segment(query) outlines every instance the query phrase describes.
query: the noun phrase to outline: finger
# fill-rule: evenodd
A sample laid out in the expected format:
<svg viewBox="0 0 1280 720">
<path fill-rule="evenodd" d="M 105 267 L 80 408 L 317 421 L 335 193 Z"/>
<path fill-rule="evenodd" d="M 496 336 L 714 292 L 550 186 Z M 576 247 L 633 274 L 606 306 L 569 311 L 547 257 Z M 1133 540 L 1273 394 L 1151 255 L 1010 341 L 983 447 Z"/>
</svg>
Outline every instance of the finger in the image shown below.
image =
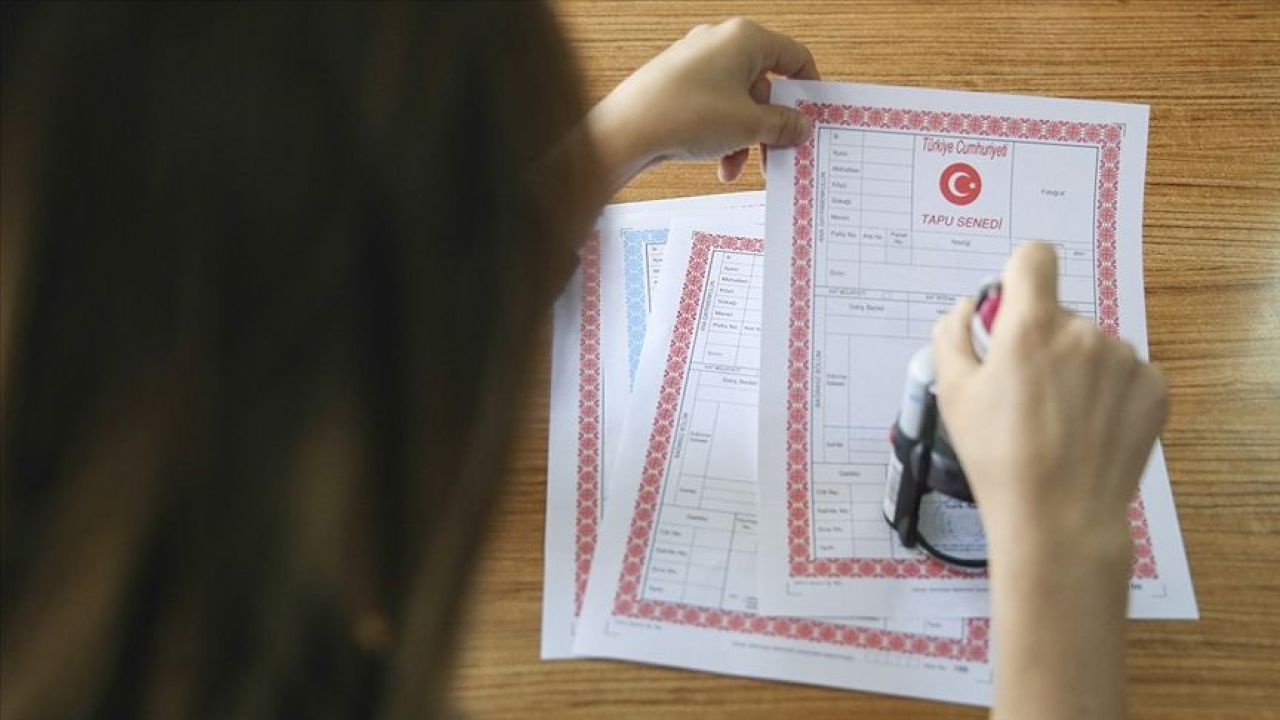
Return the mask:
<svg viewBox="0 0 1280 720">
<path fill-rule="evenodd" d="M 1146 419 L 1153 429 L 1154 437 L 1158 435 L 1168 419 L 1169 407 L 1168 382 L 1161 368 L 1157 365 L 1142 363 L 1138 366 L 1141 379 L 1140 383 L 1142 391 L 1143 405 L 1146 410 Z"/>
<path fill-rule="evenodd" d="M 980 362 L 974 353 L 970 333 L 970 320 L 974 311 L 974 302 L 972 298 L 965 297 L 958 300 L 955 306 L 935 324 L 932 337 L 932 353 L 940 392 L 945 394 L 946 390 L 970 375 L 979 368 Z"/>
<path fill-rule="evenodd" d="M 808 139 L 812 131 L 812 124 L 808 117 L 796 109 L 773 105 L 766 105 L 758 107 L 758 125 L 755 140 L 765 144 L 785 147 L 800 144 Z"/>
<path fill-rule="evenodd" d="M 718 169 L 718 177 L 721 183 L 731 183 L 739 177 L 749 158 L 749 148 L 744 148 L 724 156 L 720 158 Z"/>
<path fill-rule="evenodd" d="M 1126 464 L 1132 470 L 1124 475 L 1133 479 L 1123 490 L 1127 495 L 1133 492 L 1151 452 L 1151 448 L 1168 418 L 1169 404 L 1166 380 L 1158 367 L 1143 363 L 1135 373 L 1125 410 L 1124 426 L 1132 434 L 1129 453 Z"/>
<path fill-rule="evenodd" d="M 761 74 L 753 83 L 749 90 L 750 96 L 758 103 L 763 105 L 768 104 L 771 94 L 771 89 L 772 83 L 767 74 Z M 767 167 L 767 146 L 763 143 L 759 143 L 760 155 L 760 168 L 761 176 L 765 178 Z"/>
<path fill-rule="evenodd" d="M 758 76 L 749 89 L 749 93 L 753 100 L 759 104 L 768 104 L 770 99 L 772 82 L 766 74 L 762 74 Z"/>
<path fill-rule="evenodd" d="M 1016 248 L 1006 264 L 1002 278 L 1001 314 L 1042 314 L 1057 308 L 1057 259 L 1055 250 L 1050 245 L 1037 242 L 1022 245 Z"/>
<path fill-rule="evenodd" d="M 820 79 L 820 75 L 813 57 L 808 48 L 787 36 L 767 30 L 761 29 L 764 34 L 763 44 L 764 52 L 762 70 L 792 78 L 814 80 Z"/>
</svg>

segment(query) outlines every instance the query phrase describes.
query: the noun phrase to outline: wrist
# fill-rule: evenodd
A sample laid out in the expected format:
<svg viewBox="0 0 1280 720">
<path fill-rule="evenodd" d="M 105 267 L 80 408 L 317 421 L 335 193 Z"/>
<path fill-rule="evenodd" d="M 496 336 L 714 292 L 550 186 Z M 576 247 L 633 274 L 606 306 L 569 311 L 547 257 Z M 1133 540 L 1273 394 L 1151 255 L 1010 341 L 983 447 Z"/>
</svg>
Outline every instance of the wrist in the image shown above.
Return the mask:
<svg viewBox="0 0 1280 720">
<path fill-rule="evenodd" d="M 1127 579 L 1131 563 L 1132 545 L 1127 519 L 1101 519 L 1084 527 L 1071 527 L 1048 518 L 1034 519 L 1024 515 L 1023 520 L 997 524 L 988 533 L 989 553 L 993 574 L 1001 574 L 1037 577 L 1040 571 L 1091 574 L 1102 579 Z"/>
<path fill-rule="evenodd" d="M 1007 561 L 1018 564 L 1047 561 L 1058 562 L 1065 560 L 1128 567 L 1132 551 L 1127 502 L 1113 502 L 1094 497 L 1088 502 L 1071 501 L 1070 497 L 1059 497 L 1052 488 L 1053 483 L 1045 483 L 1041 492 L 1006 492 L 978 501 L 992 563 Z M 1015 486 L 1014 480 L 1002 484 L 1007 488 Z"/>
<path fill-rule="evenodd" d="M 1024 718 L 1123 717 L 1125 713 L 1124 654 L 1129 567 L 1127 542 L 1047 542 L 1048 536 L 1036 536 L 1023 543 L 1003 547 L 991 554 L 992 613 L 996 646 L 996 694 L 994 718 Z"/>
<path fill-rule="evenodd" d="M 600 102 L 588 113 L 586 124 L 600 167 L 605 189 L 610 196 L 624 186 L 636 175 L 655 161 L 657 152 L 645 136 L 643 123 L 637 122 L 637 114 L 630 111 L 618 97 L 616 90 Z"/>
</svg>

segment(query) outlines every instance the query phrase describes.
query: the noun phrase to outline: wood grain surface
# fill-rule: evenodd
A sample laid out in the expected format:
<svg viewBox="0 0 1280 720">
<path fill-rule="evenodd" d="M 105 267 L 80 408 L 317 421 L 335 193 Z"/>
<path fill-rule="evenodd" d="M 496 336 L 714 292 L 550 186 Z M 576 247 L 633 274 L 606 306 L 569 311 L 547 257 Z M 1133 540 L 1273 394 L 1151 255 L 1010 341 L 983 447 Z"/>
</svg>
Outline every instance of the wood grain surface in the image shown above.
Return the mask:
<svg viewBox="0 0 1280 720">
<path fill-rule="evenodd" d="M 1131 622 L 1129 638 L 1129 681 L 1132 715 L 1139 718 L 1280 718 L 1280 141 L 1280 2 L 1109 2 L 1029 4 L 987 2 L 735 3 L 665 1 L 632 3 L 564 2 L 556 5 L 568 36 L 577 50 L 590 100 L 597 100 L 626 75 L 697 23 L 741 14 L 796 38 L 811 48 L 825 79 L 1146 103 L 1152 106 L 1144 226 L 1144 260 L 1151 356 L 1169 376 L 1173 410 L 1163 441 L 1202 617 L 1198 622 Z M 985 714 L 974 708 L 615 662 L 590 661 L 542 662 L 538 659 L 547 435 L 547 367 L 543 362 L 510 466 L 510 482 L 473 590 L 456 683 L 457 706 L 473 717 L 734 717 L 975 718 Z M 667 165 L 638 178 L 618 199 L 637 200 L 763 187 L 754 158 L 745 178 L 729 189 L 718 184 L 711 163 Z"/>
</svg>

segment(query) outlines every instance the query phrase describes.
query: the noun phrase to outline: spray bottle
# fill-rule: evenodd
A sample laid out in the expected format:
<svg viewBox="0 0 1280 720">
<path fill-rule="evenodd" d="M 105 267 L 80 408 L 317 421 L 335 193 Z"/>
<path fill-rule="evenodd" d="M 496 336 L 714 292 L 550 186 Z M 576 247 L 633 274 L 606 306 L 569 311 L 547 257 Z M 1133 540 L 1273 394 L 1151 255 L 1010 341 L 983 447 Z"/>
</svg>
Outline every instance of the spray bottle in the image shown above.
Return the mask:
<svg viewBox="0 0 1280 720">
<path fill-rule="evenodd" d="M 885 517 L 904 547 L 919 549 L 953 566 L 978 570 L 987 566 L 985 537 L 969 485 L 938 411 L 931 349 L 927 346 L 917 352 L 908 364 L 900 412 L 890 433 L 891 448 L 883 506 Z M 980 360 L 986 357 L 992 327 L 1000 304 L 1001 288 L 998 282 L 989 282 L 980 290 L 970 325 L 974 353 Z"/>
</svg>

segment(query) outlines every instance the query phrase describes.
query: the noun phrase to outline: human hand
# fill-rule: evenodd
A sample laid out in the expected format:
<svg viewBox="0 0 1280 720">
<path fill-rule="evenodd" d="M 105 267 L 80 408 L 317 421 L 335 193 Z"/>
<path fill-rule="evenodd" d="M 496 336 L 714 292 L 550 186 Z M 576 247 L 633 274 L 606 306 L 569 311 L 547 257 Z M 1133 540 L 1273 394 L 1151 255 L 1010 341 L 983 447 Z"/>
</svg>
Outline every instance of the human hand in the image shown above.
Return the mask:
<svg viewBox="0 0 1280 720">
<path fill-rule="evenodd" d="M 700 25 L 631 75 L 592 110 L 587 122 L 607 176 L 614 190 L 649 164 L 666 159 L 699 159 L 720 157 L 719 178 L 729 183 L 742 172 L 751 144 L 789 146 L 805 141 L 812 130 L 808 119 L 794 109 L 768 104 L 771 86 L 769 73 L 804 79 L 819 79 L 810 51 L 793 40 L 736 17 L 714 25 Z"/>
<path fill-rule="evenodd" d="M 1000 306 L 986 359 L 980 363 L 971 350 L 969 326 L 974 301 L 964 299 L 934 327 L 933 346 L 940 411 L 980 509 L 993 563 L 1015 552 L 1050 553 L 1056 559 L 1077 551 L 1114 560 L 1110 565 L 1128 571 L 1129 539 L 1126 511 L 1167 411 L 1166 386 L 1159 369 L 1138 360 L 1130 344 L 1104 336 L 1088 318 L 1074 316 L 1057 304 L 1057 259 L 1050 245 L 1035 244 L 1019 247 L 1006 265 Z"/>
</svg>

